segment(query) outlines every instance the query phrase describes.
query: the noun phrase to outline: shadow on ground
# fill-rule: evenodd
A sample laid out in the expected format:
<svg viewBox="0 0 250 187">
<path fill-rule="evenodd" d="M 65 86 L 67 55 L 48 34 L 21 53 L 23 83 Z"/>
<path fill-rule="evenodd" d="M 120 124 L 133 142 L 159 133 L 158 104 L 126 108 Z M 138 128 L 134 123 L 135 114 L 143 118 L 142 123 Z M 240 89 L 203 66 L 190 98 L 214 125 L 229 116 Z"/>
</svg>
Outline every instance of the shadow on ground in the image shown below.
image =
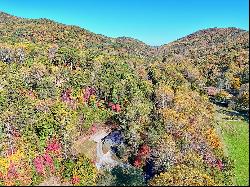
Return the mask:
<svg viewBox="0 0 250 187">
<path fill-rule="evenodd" d="M 219 107 L 219 111 L 218 109 L 219 112 L 231 117 L 233 118 L 231 119 L 241 119 L 249 123 L 249 112 L 243 111 L 242 112 L 238 111 L 229 110 L 228 108 L 224 107 Z"/>
</svg>

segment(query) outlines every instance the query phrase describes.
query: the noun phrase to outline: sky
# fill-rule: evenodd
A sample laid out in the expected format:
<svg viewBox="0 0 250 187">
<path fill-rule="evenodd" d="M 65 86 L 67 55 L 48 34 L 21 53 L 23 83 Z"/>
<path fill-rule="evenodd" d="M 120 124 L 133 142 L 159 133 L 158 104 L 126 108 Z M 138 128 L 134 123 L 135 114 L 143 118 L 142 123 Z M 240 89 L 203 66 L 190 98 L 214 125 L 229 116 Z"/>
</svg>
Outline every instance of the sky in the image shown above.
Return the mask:
<svg viewBox="0 0 250 187">
<path fill-rule="evenodd" d="M 40 0 L 0 0 L 0 10 L 13 15 L 26 18 L 47 18 L 62 23 L 72 25 L 76 25 L 98 34 L 102 34 L 111 37 L 119 37 L 124 36 L 139 39 L 147 44 L 157 46 L 168 43 L 177 39 L 185 36 L 201 29 L 217 27 L 234 27 L 249 30 L 249 0 Z"/>
</svg>

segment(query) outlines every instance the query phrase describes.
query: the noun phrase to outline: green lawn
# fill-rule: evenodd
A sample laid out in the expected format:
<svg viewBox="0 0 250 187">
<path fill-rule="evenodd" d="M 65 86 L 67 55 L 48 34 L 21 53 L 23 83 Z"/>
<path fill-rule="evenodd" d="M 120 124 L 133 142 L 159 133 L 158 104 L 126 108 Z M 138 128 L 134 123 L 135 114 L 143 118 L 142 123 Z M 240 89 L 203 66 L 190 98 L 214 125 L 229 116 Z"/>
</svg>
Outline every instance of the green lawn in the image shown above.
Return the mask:
<svg viewBox="0 0 250 187">
<path fill-rule="evenodd" d="M 233 121 L 222 119 L 219 120 L 220 129 L 225 146 L 225 148 L 230 158 L 231 157 L 234 161 L 235 159 L 235 167 L 234 171 L 235 175 L 235 179 L 236 185 L 243 186 L 248 186 L 249 182 L 249 124 L 245 121 L 241 120 L 237 121 Z"/>
</svg>

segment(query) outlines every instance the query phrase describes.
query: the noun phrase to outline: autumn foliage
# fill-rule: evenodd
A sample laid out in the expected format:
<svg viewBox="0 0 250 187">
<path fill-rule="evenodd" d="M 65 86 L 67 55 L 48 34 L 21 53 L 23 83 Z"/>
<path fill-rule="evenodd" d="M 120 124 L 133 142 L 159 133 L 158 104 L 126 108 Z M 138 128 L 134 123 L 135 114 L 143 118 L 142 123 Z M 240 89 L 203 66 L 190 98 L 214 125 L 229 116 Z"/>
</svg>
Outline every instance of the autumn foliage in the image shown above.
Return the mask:
<svg viewBox="0 0 250 187">
<path fill-rule="evenodd" d="M 38 185 L 50 177 L 57 176 L 61 181 L 74 185 L 125 185 L 227 185 L 232 183 L 231 162 L 225 155 L 221 141 L 215 127 L 215 110 L 213 102 L 226 103 L 240 111 L 249 111 L 249 66 L 248 57 L 249 39 L 248 32 L 234 28 L 221 29 L 217 28 L 202 30 L 171 43 L 157 48 L 149 46 L 140 41 L 124 37 L 114 39 L 93 33 L 78 27 L 64 25 L 45 19 L 23 19 L 0 12 L 0 185 Z M 77 140 L 97 132 L 99 125 L 120 133 L 120 143 L 110 143 L 110 149 L 122 166 L 110 168 L 106 171 L 97 170 L 95 163 L 84 154 L 75 154 L 72 146 Z"/>
</svg>

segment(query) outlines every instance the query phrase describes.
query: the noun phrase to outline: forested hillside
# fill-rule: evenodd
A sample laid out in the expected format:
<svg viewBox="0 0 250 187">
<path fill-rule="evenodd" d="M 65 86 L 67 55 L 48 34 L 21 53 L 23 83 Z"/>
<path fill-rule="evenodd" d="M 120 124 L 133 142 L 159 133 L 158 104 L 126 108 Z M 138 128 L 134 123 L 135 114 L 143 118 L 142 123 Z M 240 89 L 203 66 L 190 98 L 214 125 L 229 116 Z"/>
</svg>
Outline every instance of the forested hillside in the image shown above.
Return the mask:
<svg viewBox="0 0 250 187">
<path fill-rule="evenodd" d="M 211 29 L 202 30 L 164 46 L 160 50 L 160 54 L 162 54 L 164 62 L 173 57 L 178 63 L 180 60 L 189 61 L 195 68 L 191 68 L 185 72 L 186 76 L 193 80 L 199 80 L 203 86 L 214 87 L 212 90 L 216 92 L 220 90 L 221 93 L 218 93 L 218 97 L 223 101 L 230 99 L 230 94 L 235 97 L 230 104 L 234 104 L 237 109 L 241 109 L 243 110 L 248 108 L 248 104 L 240 102 L 243 92 L 247 91 L 249 86 L 249 33 L 250 32 L 234 28 L 228 28 L 224 29 L 216 28 Z M 194 69 L 200 73 L 200 78 L 198 73 Z"/>
<path fill-rule="evenodd" d="M 23 19 L 0 12 L 0 185 L 35 185 L 48 183 L 52 180 L 58 184 L 77 185 L 216 185 L 233 185 L 233 174 L 234 163 L 225 153 L 221 139 L 216 129 L 215 104 L 225 105 L 246 115 L 249 111 L 249 32 L 234 28 L 215 28 L 200 31 L 171 43 L 157 47 L 149 46 L 140 41 L 128 37 L 111 38 L 93 33 L 75 26 L 68 26 L 45 19 Z"/>
</svg>

